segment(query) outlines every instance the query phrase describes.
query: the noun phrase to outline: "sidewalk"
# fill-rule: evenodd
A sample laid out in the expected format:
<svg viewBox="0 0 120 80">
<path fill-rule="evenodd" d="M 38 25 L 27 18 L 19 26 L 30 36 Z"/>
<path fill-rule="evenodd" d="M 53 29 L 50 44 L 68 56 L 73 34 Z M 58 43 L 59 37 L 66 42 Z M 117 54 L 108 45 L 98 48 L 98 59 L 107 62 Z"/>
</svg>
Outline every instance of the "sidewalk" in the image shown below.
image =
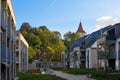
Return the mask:
<svg viewBox="0 0 120 80">
<path fill-rule="evenodd" d="M 57 71 L 51 70 L 51 72 L 49 74 L 58 76 L 68 80 L 95 80 L 93 79 L 87 78 L 87 76 L 85 75 L 75 75 L 64 73 L 61 71 Z"/>
</svg>

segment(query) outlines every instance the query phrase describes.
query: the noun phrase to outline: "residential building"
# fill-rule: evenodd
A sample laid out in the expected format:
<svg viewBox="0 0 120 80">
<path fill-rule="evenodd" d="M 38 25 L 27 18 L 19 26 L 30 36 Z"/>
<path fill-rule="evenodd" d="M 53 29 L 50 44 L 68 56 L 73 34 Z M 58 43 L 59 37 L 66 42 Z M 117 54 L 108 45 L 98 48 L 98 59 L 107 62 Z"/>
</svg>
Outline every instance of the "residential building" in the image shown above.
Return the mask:
<svg viewBox="0 0 120 80">
<path fill-rule="evenodd" d="M 98 54 L 97 47 L 97 40 L 101 37 L 101 33 L 103 33 L 111 26 L 107 26 L 109 27 L 106 27 L 102 29 L 96 31 L 90 34 L 86 37 L 85 44 L 86 54 L 85 52 L 86 56 L 86 68 L 97 68 L 98 66 L 98 57 L 97 59 L 98 55 L 97 52 Z"/>
<path fill-rule="evenodd" d="M 15 43 L 16 25 L 16 21 L 14 11 L 12 5 L 11 0 L 0 0 L 0 64 L 1 62 L 0 66 L 1 70 L 0 68 L 0 80 L 13 80 L 16 75 L 15 70 L 15 47 L 16 43 Z"/>
<path fill-rule="evenodd" d="M 120 24 L 116 24 L 115 27 L 116 40 L 115 46 L 116 48 L 115 47 L 116 51 L 115 49 L 116 54 L 115 65 L 116 70 L 119 70 L 120 72 Z"/>
<path fill-rule="evenodd" d="M 69 61 L 69 65 L 71 68 L 104 68 L 106 67 L 110 69 L 116 70 L 120 70 L 120 49 L 119 51 L 120 47 L 120 23 L 116 24 L 111 26 L 112 25 L 110 25 L 106 27 L 102 28 L 101 29 L 96 31 L 92 33 L 82 37 L 78 39 L 70 46 L 69 45 L 69 49 L 66 50 L 66 54 L 69 55 L 67 59 L 65 60 Z M 83 66 L 84 64 L 84 67 Z"/>
<path fill-rule="evenodd" d="M 85 57 L 86 59 L 85 52 L 85 39 L 87 36 L 88 35 L 84 36 L 76 40 L 72 45 L 71 51 L 73 52 L 71 52 L 72 58 L 69 59 L 71 59 L 70 64 L 71 62 L 71 66 L 72 64 L 75 69 L 75 67 L 78 68 L 85 68 Z"/>
<path fill-rule="evenodd" d="M 16 71 L 19 72 L 26 72 L 28 69 L 28 44 L 24 37 L 23 36 L 18 30 L 16 33 Z"/>
</svg>

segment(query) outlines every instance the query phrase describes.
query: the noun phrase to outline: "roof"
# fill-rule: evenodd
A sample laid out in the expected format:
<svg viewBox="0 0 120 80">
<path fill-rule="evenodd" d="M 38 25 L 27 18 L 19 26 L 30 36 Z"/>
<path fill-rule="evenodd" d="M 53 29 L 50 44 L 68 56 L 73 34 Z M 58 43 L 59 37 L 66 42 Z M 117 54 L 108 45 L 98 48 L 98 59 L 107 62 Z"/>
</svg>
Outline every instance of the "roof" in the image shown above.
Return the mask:
<svg viewBox="0 0 120 80">
<path fill-rule="evenodd" d="M 100 38 L 101 34 L 113 27 L 114 26 L 109 25 L 109 26 L 102 28 L 101 29 L 96 31 L 92 33 L 82 37 L 78 39 L 70 46 L 69 47 L 69 51 L 68 49 L 66 50 L 70 52 L 74 50 L 73 49 L 76 47 L 79 47 L 83 41 L 84 43 L 85 41 L 85 48 L 89 48 L 90 47 Z"/>
<path fill-rule="evenodd" d="M 85 48 L 91 47 L 96 41 L 100 38 L 101 34 L 108 30 L 108 29 L 112 27 L 110 26 L 106 26 L 108 27 L 103 28 L 92 33 L 88 36 L 85 42 Z"/>
<path fill-rule="evenodd" d="M 84 36 L 76 40 L 71 46 L 71 50 L 72 52 L 73 48 L 80 46 L 83 41 L 85 41 L 85 38 L 89 35 L 85 35 L 87 36 Z"/>
<path fill-rule="evenodd" d="M 86 33 L 83 29 L 82 23 L 80 22 L 77 32 Z"/>
</svg>

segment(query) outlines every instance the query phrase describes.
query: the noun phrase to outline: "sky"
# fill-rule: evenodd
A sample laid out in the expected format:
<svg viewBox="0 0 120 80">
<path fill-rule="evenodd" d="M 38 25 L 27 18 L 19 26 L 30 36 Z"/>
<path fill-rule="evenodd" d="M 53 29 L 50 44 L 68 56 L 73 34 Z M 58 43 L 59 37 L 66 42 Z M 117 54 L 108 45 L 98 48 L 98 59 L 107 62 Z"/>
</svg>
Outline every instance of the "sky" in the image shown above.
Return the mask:
<svg viewBox="0 0 120 80">
<path fill-rule="evenodd" d="M 116 23 L 120 22 L 120 0 L 12 0 L 14 10 L 16 18 L 16 23 L 17 21 L 16 28 L 18 30 L 20 28 L 23 22 L 28 22 L 31 26 L 36 27 L 38 27 L 44 25 L 48 27 L 48 29 L 52 30 L 53 31 L 58 31 L 63 35 L 69 31 L 76 32 L 78 28 L 80 22 L 81 20 L 84 29 L 88 34 L 93 32 L 94 31 L 99 29 L 108 25 L 112 25 Z"/>
</svg>

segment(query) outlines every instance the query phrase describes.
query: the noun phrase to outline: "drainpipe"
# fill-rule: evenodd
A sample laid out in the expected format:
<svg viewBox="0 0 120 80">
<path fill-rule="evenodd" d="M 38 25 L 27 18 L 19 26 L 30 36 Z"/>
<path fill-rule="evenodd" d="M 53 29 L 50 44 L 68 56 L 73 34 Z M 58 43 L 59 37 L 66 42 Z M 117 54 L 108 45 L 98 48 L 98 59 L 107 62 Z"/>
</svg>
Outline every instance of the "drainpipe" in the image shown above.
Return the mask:
<svg viewBox="0 0 120 80">
<path fill-rule="evenodd" d="M 0 80 L 1 80 L 1 16 L 2 18 L 1 13 L 1 0 L 0 1 Z"/>
</svg>

